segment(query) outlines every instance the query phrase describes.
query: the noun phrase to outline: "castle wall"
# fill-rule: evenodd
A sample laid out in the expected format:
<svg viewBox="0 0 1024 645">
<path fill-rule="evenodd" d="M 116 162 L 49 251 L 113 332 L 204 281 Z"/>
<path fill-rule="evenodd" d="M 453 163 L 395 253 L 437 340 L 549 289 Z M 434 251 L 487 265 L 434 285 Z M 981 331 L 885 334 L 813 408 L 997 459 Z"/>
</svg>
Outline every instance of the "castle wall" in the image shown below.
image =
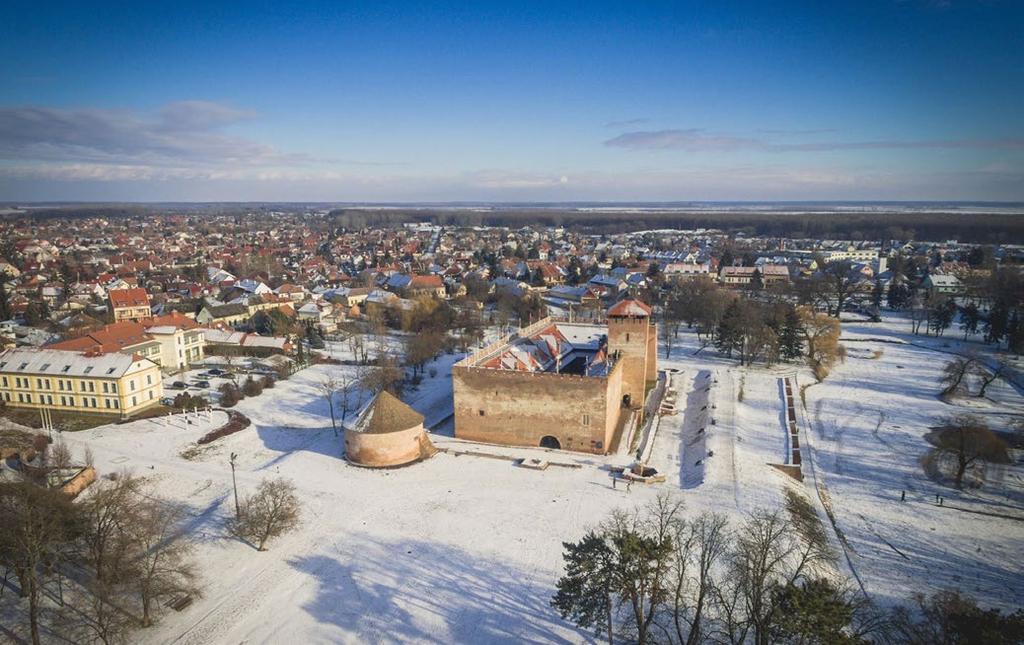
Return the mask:
<svg viewBox="0 0 1024 645">
<path fill-rule="evenodd" d="M 605 398 L 606 404 L 605 431 L 605 451 L 612 449 L 611 442 L 622 411 L 622 363 L 616 363 L 606 380 L 606 391 Z"/>
<path fill-rule="evenodd" d="M 646 369 L 645 378 L 646 382 L 652 382 L 657 380 L 657 369 L 658 333 L 656 323 L 649 326 L 646 356 Z"/>
<path fill-rule="evenodd" d="M 455 433 L 458 438 L 491 443 L 537 447 L 545 436 L 556 437 L 562 449 L 602 454 L 606 452 L 617 418 L 619 404 L 617 366 L 610 377 L 600 377 L 475 368 L 457 364 L 452 371 L 455 407 Z M 616 393 L 614 401 L 607 398 Z"/>
</svg>

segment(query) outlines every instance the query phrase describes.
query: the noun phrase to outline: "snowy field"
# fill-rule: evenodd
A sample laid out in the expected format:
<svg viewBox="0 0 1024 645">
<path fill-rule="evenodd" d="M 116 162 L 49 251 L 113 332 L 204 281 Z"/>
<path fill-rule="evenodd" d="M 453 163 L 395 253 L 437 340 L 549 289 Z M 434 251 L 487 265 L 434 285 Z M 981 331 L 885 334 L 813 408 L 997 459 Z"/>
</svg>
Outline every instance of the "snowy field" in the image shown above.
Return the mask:
<svg viewBox="0 0 1024 645">
<path fill-rule="evenodd" d="M 538 456 L 580 467 L 535 471 L 516 467 L 510 460 L 443 452 L 425 462 L 397 470 L 368 470 L 350 466 L 341 458 L 342 440 L 334 434 L 317 382 L 333 371 L 356 369 L 349 366 L 315 366 L 236 406 L 254 425 L 185 456 L 181 454 L 218 420 L 168 428 L 164 421 L 142 421 L 66 435 L 74 449 L 89 443 L 101 473 L 129 469 L 150 479 L 158 493 L 189 504 L 205 596 L 180 613 L 168 612 L 156 627 L 137 633 L 135 641 L 155 643 L 514 642 L 579 642 L 593 639 L 561 619 L 548 603 L 562 567 L 562 541 L 574 540 L 614 508 L 639 505 L 665 490 L 682 499 L 691 513 L 709 509 L 741 516 L 757 507 L 780 507 L 786 487 L 802 490 L 825 514 L 821 499 L 829 502 L 837 527 L 845 537 L 842 573 L 856 575 L 867 594 L 881 603 L 906 600 L 911 591 L 958 586 L 977 596 L 984 604 L 1005 607 L 1024 605 L 1020 554 L 1024 545 L 1024 496 L 1019 465 L 1006 471 L 985 489 L 956 493 L 925 478 L 917 462 L 926 447 L 922 434 L 955 407 L 936 399 L 938 374 L 950 348 L 907 344 L 909 327 L 895 323 L 843 325 L 851 356 L 823 383 L 807 388 L 807 415 L 800 414 L 805 482 L 799 483 L 767 464 L 784 463 L 789 453 L 780 378 L 798 373 L 795 367 L 740 369 L 683 332 L 670 360 L 658 355 L 676 393 L 677 415 L 658 417 L 650 462 L 668 476 L 665 484 L 612 489 L 608 465 L 626 465 L 622 458 L 470 444 L 451 437 L 450 367 L 459 355 L 445 355 L 427 367 L 437 372 L 404 398 L 425 415 L 438 447 L 508 456 Z M 238 453 L 238 480 L 244 495 L 267 476 L 285 476 L 295 481 L 304 505 L 303 526 L 260 553 L 225 534 L 224 522 L 233 511 L 228 455 Z M 999 430 L 1024 404 L 1017 392 L 1000 382 L 989 400 L 969 402 Z M 796 385 L 812 384 L 808 370 L 800 369 Z M 942 508 L 935 503 L 936 492 L 946 497 Z"/>
</svg>

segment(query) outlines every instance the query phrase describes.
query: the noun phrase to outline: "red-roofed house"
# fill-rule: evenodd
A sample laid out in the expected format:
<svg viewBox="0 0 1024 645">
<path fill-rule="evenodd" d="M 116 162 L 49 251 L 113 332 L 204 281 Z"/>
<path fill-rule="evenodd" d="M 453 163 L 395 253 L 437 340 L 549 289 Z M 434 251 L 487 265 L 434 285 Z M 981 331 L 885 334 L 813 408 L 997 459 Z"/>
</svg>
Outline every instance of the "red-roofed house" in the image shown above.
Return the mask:
<svg viewBox="0 0 1024 645">
<path fill-rule="evenodd" d="M 108 294 L 113 319 L 115 323 L 127 320 L 137 322 L 151 317 L 150 300 L 148 293 L 143 288 L 111 289 Z"/>
<path fill-rule="evenodd" d="M 413 275 L 408 285 L 405 290 L 408 297 L 429 296 L 435 296 L 441 298 L 445 297 L 446 293 L 444 284 L 440 276 L 436 275 Z"/>
</svg>

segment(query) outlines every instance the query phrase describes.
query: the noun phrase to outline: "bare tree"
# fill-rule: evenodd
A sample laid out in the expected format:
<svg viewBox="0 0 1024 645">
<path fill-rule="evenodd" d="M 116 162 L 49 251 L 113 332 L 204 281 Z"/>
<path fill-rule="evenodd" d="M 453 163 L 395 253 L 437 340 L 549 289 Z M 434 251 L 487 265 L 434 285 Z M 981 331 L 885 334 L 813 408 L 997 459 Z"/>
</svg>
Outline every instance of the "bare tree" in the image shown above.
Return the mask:
<svg viewBox="0 0 1024 645">
<path fill-rule="evenodd" d="M 92 487 L 89 493 L 80 504 L 84 521 L 83 541 L 87 560 L 95 570 L 96 579 L 101 582 L 123 579 L 129 544 L 128 536 L 131 525 L 135 521 L 140 500 L 139 493 L 141 482 L 129 474 L 123 474 L 113 481 L 100 483 Z"/>
<path fill-rule="evenodd" d="M 442 332 L 428 330 L 408 336 L 404 345 L 406 363 L 413 367 L 414 375 L 422 371 L 424 365 L 440 353 L 445 343 L 445 338 Z"/>
<path fill-rule="evenodd" d="M 1010 460 L 1007 443 L 995 433 L 980 419 L 971 415 L 957 415 L 947 418 L 942 426 L 929 434 L 927 438 L 934 446 L 926 458 L 926 465 L 933 465 L 939 469 L 947 468 L 951 472 L 955 487 L 962 488 L 963 480 L 968 470 L 975 469 L 982 471 L 988 463 L 1007 464 Z"/>
<path fill-rule="evenodd" d="M 365 364 L 367 359 L 366 352 L 366 346 L 363 334 L 359 332 L 353 332 L 348 339 L 349 348 L 354 360 L 359 364 Z"/>
<path fill-rule="evenodd" d="M 810 278 L 798 284 L 798 288 L 801 301 L 813 304 L 820 308 L 825 310 L 828 315 L 838 318 L 846 304 L 857 296 L 863 277 L 852 268 L 852 264 L 847 260 L 840 260 L 822 264 L 817 274 Z"/>
<path fill-rule="evenodd" d="M 666 307 L 665 315 L 662 318 L 659 330 L 660 341 L 665 349 L 665 359 L 671 358 L 671 352 L 674 344 L 677 337 L 678 331 L 683 321 L 671 315 Z"/>
<path fill-rule="evenodd" d="M 939 381 L 943 388 L 940 395 L 946 397 L 956 394 L 966 387 L 966 380 L 969 374 L 975 371 L 978 362 L 976 356 L 956 356 L 947 363 L 944 367 Z"/>
<path fill-rule="evenodd" d="M 14 571 L 20 583 L 21 595 L 29 599 L 29 619 L 32 644 L 40 644 L 40 631 L 39 620 L 44 568 L 52 568 L 66 556 L 77 523 L 76 512 L 68 497 L 57 491 L 43 488 L 27 483 L 0 484 L 0 517 L 4 518 L 0 538 L 0 562 Z"/>
<path fill-rule="evenodd" d="M 744 626 L 738 642 L 744 642 L 748 631 L 752 631 L 753 641 L 758 645 L 768 645 L 771 627 L 776 609 L 771 592 L 774 587 L 792 585 L 823 564 L 831 563 L 835 557 L 828 545 L 825 532 L 812 507 L 786 500 L 792 522 L 787 522 L 779 512 L 755 511 L 739 529 L 731 556 L 732 585 L 737 585 L 746 619 L 736 623 Z"/>
<path fill-rule="evenodd" d="M 342 386 L 341 381 L 335 376 L 326 376 L 317 384 L 317 388 L 320 395 L 328 404 L 334 435 L 338 437 L 338 431 L 335 410 L 335 398 Z"/>
<path fill-rule="evenodd" d="M 713 572 L 728 550 L 730 536 L 727 516 L 705 512 L 688 524 L 686 533 L 676 538 L 673 574 L 675 588 L 672 616 L 678 642 L 693 645 L 703 641 L 705 634 L 705 615 L 716 588 Z"/>
<path fill-rule="evenodd" d="M 79 603 L 82 619 L 79 640 L 86 642 L 97 642 L 106 645 L 118 645 L 128 642 L 129 633 L 134 621 L 132 615 L 122 607 L 125 599 L 125 585 L 105 582 L 96 582 L 82 594 Z"/>
<path fill-rule="evenodd" d="M 376 365 L 365 370 L 362 376 L 362 387 L 374 394 L 387 390 L 400 397 L 403 387 L 405 375 L 404 370 L 392 356 L 384 354 L 377 357 Z"/>
<path fill-rule="evenodd" d="M 266 543 L 272 538 L 278 537 L 298 527 L 300 515 L 300 504 L 295 492 L 294 484 L 286 478 L 264 479 L 260 484 L 256 494 L 246 498 L 242 505 L 241 516 L 233 524 L 234 533 L 244 539 L 256 542 L 257 550 L 264 551 Z"/>
<path fill-rule="evenodd" d="M 1008 367 L 1005 361 L 999 361 L 994 369 L 988 369 L 979 363 L 978 366 L 978 375 L 981 381 L 980 389 L 976 395 L 978 397 L 984 397 L 988 387 L 1005 373 Z"/>
<path fill-rule="evenodd" d="M 64 441 L 62 437 L 58 437 L 49 451 L 48 456 L 48 467 L 59 472 L 67 469 L 71 467 L 73 461 L 70 449 Z"/>
<path fill-rule="evenodd" d="M 147 499 L 141 503 L 130 528 L 131 546 L 131 578 L 142 608 L 141 623 L 143 627 L 151 626 L 158 603 L 162 598 L 184 594 L 195 595 L 200 592 L 196 584 L 197 575 L 191 560 L 192 545 L 180 536 L 182 521 L 184 517 L 183 509 L 176 505 L 158 500 Z"/>
<path fill-rule="evenodd" d="M 631 611 L 631 621 L 637 633 L 637 642 L 642 645 L 650 640 L 649 635 L 653 621 L 670 598 L 667 573 L 672 568 L 674 539 L 685 529 L 681 518 L 682 504 L 663 493 L 639 513 L 629 514 L 615 511 L 602 528 L 614 546 L 616 575 L 615 585 L 620 596 L 625 599 Z"/>
<path fill-rule="evenodd" d="M 809 364 L 819 382 L 824 380 L 835 363 L 845 358 L 845 349 L 839 342 L 841 331 L 839 321 L 826 315 L 817 313 L 808 307 L 800 307 L 798 311 L 806 349 L 806 356 Z"/>
</svg>

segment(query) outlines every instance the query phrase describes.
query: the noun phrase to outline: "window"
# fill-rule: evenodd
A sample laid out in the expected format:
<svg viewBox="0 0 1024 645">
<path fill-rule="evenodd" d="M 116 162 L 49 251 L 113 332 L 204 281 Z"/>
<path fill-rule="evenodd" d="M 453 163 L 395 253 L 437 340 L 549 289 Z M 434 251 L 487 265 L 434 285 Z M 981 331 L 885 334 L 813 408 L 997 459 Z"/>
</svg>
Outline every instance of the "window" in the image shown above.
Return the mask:
<svg viewBox="0 0 1024 645">
<path fill-rule="evenodd" d="M 106 374 L 109 375 L 114 373 L 116 369 L 115 367 L 110 367 L 106 372 Z"/>
<path fill-rule="evenodd" d="M 71 366 L 69 365 L 65 365 L 62 369 L 62 373 L 66 373 L 69 371 Z"/>
<path fill-rule="evenodd" d="M 42 389 L 43 387 L 43 383 L 42 379 L 38 378 L 37 379 L 37 388 Z"/>
<path fill-rule="evenodd" d="M 83 392 L 87 391 L 87 387 L 86 382 L 85 383 L 84 381 L 80 383 L 80 388 Z"/>
<path fill-rule="evenodd" d="M 588 414 L 583 414 L 582 417 L 582 425 L 585 426 L 589 426 L 590 424 L 590 415 Z"/>
<path fill-rule="evenodd" d="M 65 385 L 64 381 L 59 379 L 58 382 L 58 386 L 59 390 L 63 391 L 65 389 Z"/>
<path fill-rule="evenodd" d="M 18 369 L 20 372 L 20 370 L 24 370 L 28 364 L 27 362 L 22 362 L 24 363 L 21 363 Z"/>
<path fill-rule="evenodd" d="M 117 393 L 118 389 L 117 383 L 112 383 L 111 385 L 112 387 L 112 391 L 113 393 Z"/>
<path fill-rule="evenodd" d="M 625 336 L 626 343 L 630 341 L 630 333 L 627 332 Z"/>
<path fill-rule="evenodd" d="M 481 409 L 479 411 L 478 409 L 479 416 L 483 417 L 484 415 L 485 417 L 485 411 Z"/>
<path fill-rule="evenodd" d="M 109 399 L 105 399 L 105 407 L 109 409 L 111 406 L 111 402 Z"/>
<path fill-rule="evenodd" d="M 102 390 L 104 393 L 108 393 L 108 389 L 109 387 L 108 383 L 104 382 L 102 386 Z"/>
<path fill-rule="evenodd" d="M 8 386 L 8 379 L 5 375 L 3 378 L 2 376 L 2 384 L 4 387 Z"/>
<path fill-rule="evenodd" d="M 88 374 L 92 372 L 94 366 L 88 366 L 84 369 L 83 373 L 85 374 Z"/>
<path fill-rule="evenodd" d="M 151 390 L 149 393 L 149 398 L 151 401 L 154 397 L 154 392 Z"/>
<path fill-rule="evenodd" d="M 137 398 L 136 396 L 132 396 L 132 404 L 133 406 L 137 405 Z"/>
<path fill-rule="evenodd" d="M 118 409 L 119 407 L 119 403 L 117 400 L 113 400 L 113 407 L 114 409 Z"/>
<path fill-rule="evenodd" d="M 89 384 L 89 391 L 91 392 L 95 392 L 95 382 L 90 381 Z"/>
<path fill-rule="evenodd" d="M 147 375 L 147 384 L 152 384 L 152 375 L 150 374 L 151 375 Z"/>
<path fill-rule="evenodd" d="M 135 390 L 135 382 L 134 380 L 130 380 L 129 383 L 131 392 Z"/>
<path fill-rule="evenodd" d="M 50 363 L 46 363 L 41 366 L 40 371 L 44 371 L 48 369 L 49 368 L 51 364 Z"/>
<path fill-rule="evenodd" d="M 49 378 L 45 379 L 45 388 L 47 389 L 51 389 L 51 382 Z"/>
</svg>

